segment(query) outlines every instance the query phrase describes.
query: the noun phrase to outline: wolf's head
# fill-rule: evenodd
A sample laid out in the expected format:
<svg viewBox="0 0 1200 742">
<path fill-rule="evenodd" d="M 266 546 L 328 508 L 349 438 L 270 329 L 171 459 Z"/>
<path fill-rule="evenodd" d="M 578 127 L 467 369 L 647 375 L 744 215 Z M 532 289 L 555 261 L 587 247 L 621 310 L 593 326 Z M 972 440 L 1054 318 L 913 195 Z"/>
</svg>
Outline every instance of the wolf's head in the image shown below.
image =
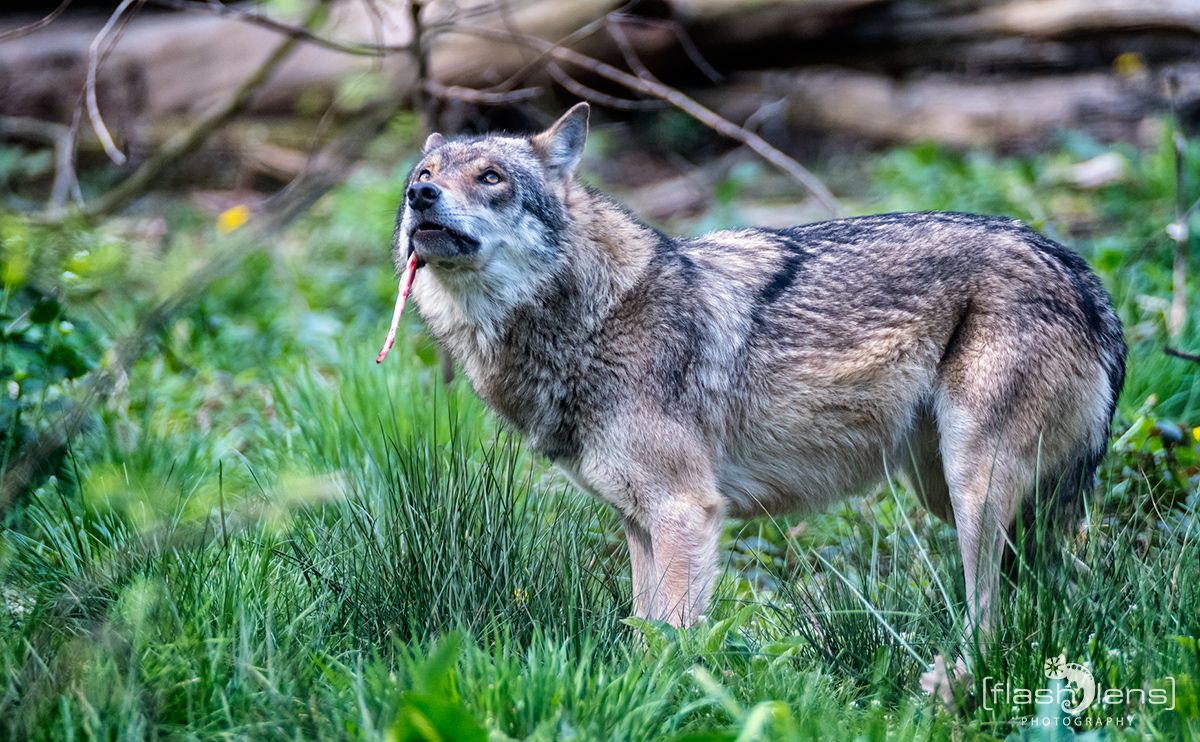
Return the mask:
<svg viewBox="0 0 1200 742">
<path fill-rule="evenodd" d="M 529 137 L 490 135 L 451 140 L 433 133 L 424 144 L 423 156 L 410 173 L 394 231 L 393 248 L 397 265 L 402 265 L 414 249 L 419 263 L 428 265 L 438 275 L 456 282 L 470 281 L 473 274 L 537 273 L 549 270 L 559 256 L 561 235 L 567 224 L 563 200 L 585 145 L 589 112 L 586 102 L 574 106 L 546 131 Z"/>
</svg>

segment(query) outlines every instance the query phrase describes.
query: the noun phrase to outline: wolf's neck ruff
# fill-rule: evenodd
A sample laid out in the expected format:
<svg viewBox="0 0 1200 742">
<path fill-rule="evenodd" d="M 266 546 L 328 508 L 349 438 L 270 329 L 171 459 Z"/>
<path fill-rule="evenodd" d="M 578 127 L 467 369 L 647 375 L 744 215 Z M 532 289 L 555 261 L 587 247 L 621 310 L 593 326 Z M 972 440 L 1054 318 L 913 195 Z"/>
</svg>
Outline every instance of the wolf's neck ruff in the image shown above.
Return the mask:
<svg viewBox="0 0 1200 742">
<path fill-rule="evenodd" d="M 505 418 L 523 432 L 541 452 L 555 460 L 574 457 L 579 449 L 578 428 L 590 414 L 586 406 L 611 375 L 597 372 L 597 359 L 603 358 L 604 329 L 616 314 L 632 315 L 637 309 L 622 308 L 626 295 L 646 277 L 657 235 L 604 197 L 572 182 L 563 197 L 573 216 L 565 222 L 554 256 L 542 264 L 495 271 L 486 266 L 448 276 L 429 267 L 421 272 L 414 297 L 432 331 L 465 369 L 477 392 Z"/>
</svg>

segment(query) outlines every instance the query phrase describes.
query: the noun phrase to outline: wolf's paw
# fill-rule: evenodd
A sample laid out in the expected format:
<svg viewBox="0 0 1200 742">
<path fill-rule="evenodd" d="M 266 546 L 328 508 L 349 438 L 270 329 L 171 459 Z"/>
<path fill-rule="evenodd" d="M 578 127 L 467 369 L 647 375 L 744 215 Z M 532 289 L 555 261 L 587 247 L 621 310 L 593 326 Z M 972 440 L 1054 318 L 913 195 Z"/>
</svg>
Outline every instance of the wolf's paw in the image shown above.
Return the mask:
<svg viewBox="0 0 1200 742">
<path fill-rule="evenodd" d="M 920 688 L 924 691 L 937 697 L 947 709 L 954 710 L 958 704 L 958 700 L 964 698 L 966 691 L 972 683 L 972 677 L 968 671 L 964 662 L 961 658 L 954 664 L 953 668 L 949 667 L 943 655 L 937 655 L 930 669 L 921 675 L 920 682 Z"/>
</svg>

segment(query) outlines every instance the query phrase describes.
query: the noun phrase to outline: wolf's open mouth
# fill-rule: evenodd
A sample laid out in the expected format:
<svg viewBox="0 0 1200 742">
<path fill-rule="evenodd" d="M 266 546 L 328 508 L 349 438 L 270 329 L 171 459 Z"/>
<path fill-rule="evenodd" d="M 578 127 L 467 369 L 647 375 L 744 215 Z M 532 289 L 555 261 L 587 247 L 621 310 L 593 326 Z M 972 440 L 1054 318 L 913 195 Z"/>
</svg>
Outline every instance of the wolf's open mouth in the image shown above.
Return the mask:
<svg viewBox="0 0 1200 742">
<path fill-rule="evenodd" d="M 418 224 L 414 229 L 412 235 L 414 237 L 428 237 L 437 234 L 443 234 L 450 237 L 462 245 L 470 247 L 474 247 L 479 245 L 479 240 L 435 222 L 425 221 Z"/>
</svg>

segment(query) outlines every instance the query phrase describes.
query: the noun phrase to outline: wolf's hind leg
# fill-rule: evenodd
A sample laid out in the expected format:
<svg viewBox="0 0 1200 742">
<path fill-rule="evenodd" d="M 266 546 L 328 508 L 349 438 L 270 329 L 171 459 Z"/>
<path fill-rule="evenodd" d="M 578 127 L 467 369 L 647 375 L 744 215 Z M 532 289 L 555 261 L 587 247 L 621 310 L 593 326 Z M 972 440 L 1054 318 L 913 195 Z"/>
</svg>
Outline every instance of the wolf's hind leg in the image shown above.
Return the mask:
<svg viewBox="0 0 1200 742">
<path fill-rule="evenodd" d="M 944 377 L 937 405 L 938 426 L 954 520 L 962 553 L 967 598 L 968 628 L 987 632 L 995 618 L 994 596 L 1008 549 L 1008 537 L 1019 509 L 1037 507 L 1039 499 L 1061 500 L 1063 508 L 1074 512 L 1107 436 L 1105 382 L 1097 380 L 1099 370 L 1071 368 L 1030 348 L 1023 355 L 992 347 L 990 360 L 985 353 L 974 353 L 975 363 L 963 362 Z M 1005 358 L 1020 359 L 1021 369 L 1004 365 Z M 1012 544 L 1016 549 L 1024 551 L 1029 544 Z"/>
<path fill-rule="evenodd" d="M 946 442 L 946 467 L 953 517 L 962 558 L 967 601 L 966 636 L 977 630 L 986 636 L 991 630 L 995 617 L 994 595 L 999 585 L 1000 569 L 1008 529 L 1024 491 L 1033 485 L 1031 463 L 1017 458 L 1003 441 L 987 442 L 969 439 Z"/>
<path fill-rule="evenodd" d="M 1057 492 L 1069 499 L 1078 498 L 1085 471 L 1088 476 L 1106 441 L 1112 390 L 1104 368 L 1072 328 L 1051 324 L 1022 329 L 983 312 L 964 324 L 956 342 L 940 363 L 934 407 L 955 525 L 961 552 L 967 600 L 967 637 L 989 642 L 998 613 L 996 599 L 1009 532 L 1018 510 L 1031 494 Z M 1076 486 L 1058 487 L 1065 479 Z"/>
<path fill-rule="evenodd" d="M 982 327 L 977 317 L 961 326 L 957 338 L 940 363 L 933 407 L 950 508 L 962 558 L 966 598 L 965 635 L 968 641 L 989 642 L 996 618 L 995 596 L 999 586 L 1001 561 L 1008 527 L 1024 493 L 1033 487 L 1038 461 L 1038 443 L 1048 414 L 1052 414 L 1057 382 L 1043 377 L 1036 352 L 1028 352 L 1030 344 L 1001 331 L 1003 327 Z M 932 669 L 922 676 L 921 687 L 939 696 L 948 706 L 969 680 L 969 653 L 963 652 L 955 663 L 938 656 Z M 1031 389 L 1027 382 L 1046 383 L 1047 388 Z"/>
<path fill-rule="evenodd" d="M 918 416 L 906 445 L 899 450 L 910 487 L 927 510 L 942 520 L 953 525 L 954 517 L 940 446 L 940 440 L 936 423 L 930 411 L 922 411 Z"/>
<path fill-rule="evenodd" d="M 965 638 L 985 642 L 990 639 L 996 616 L 995 595 L 999 586 L 1000 568 L 1007 530 L 1024 489 L 1027 464 L 1007 443 L 1002 436 L 988 435 L 989 429 L 964 405 L 942 404 L 939 413 L 939 425 L 949 501 L 962 559 L 967 601 Z M 970 681 L 968 655 L 965 651 L 955 663 L 941 656 L 935 657 L 934 666 L 921 677 L 921 688 L 938 696 L 949 708 Z"/>
</svg>

